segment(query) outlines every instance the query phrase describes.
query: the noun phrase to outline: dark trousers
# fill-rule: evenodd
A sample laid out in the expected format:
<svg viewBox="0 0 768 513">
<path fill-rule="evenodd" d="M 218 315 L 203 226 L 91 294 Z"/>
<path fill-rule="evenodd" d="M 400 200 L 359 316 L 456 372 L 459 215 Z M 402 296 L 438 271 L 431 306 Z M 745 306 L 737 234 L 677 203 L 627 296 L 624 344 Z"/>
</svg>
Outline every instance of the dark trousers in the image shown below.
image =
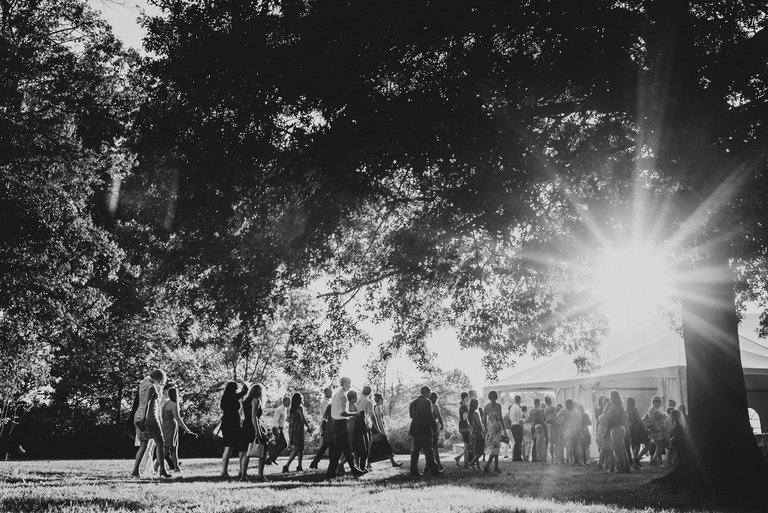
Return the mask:
<svg viewBox="0 0 768 513">
<path fill-rule="evenodd" d="M 418 463 L 420 451 L 424 453 L 426 461 L 426 469 L 433 473 L 437 473 L 437 466 L 434 457 L 432 445 L 432 436 L 413 436 L 412 441 L 411 460 L 410 473 L 418 473 Z"/>
<path fill-rule="evenodd" d="M 513 455 L 512 461 L 522 461 L 521 452 L 521 446 L 523 438 L 523 429 L 521 425 L 517 424 L 512 425 L 511 431 L 514 440 Z"/>
<path fill-rule="evenodd" d="M 343 454 L 353 470 L 356 468 L 354 465 L 355 458 L 350 447 L 346 420 L 335 420 L 334 418 L 333 423 L 334 441 L 330 448 L 329 461 L 329 466 L 326 474 L 330 477 L 335 477 L 341 455 Z"/>
<path fill-rule="evenodd" d="M 360 450 L 358 455 L 359 462 L 358 466 L 363 470 L 367 468 L 371 446 L 371 442 L 372 436 L 370 432 L 366 432 L 363 436 L 364 440 L 364 449 Z"/>
<path fill-rule="evenodd" d="M 328 449 L 332 447 L 332 445 L 327 443 L 324 441 L 318 450 L 318 451 L 312 461 L 311 464 L 316 466 L 318 464 L 322 457 Z"/>
<path fill-rule="evenodd" d="M 275 446 L 269 455 L 269 457 L 272 461 L 276 461 L 277 459 L 288 446 L 285 436 L 283 428 L 277 428 L 273 431 L 275 434 L 276 440 L 276 444 Z"/>
</svg>

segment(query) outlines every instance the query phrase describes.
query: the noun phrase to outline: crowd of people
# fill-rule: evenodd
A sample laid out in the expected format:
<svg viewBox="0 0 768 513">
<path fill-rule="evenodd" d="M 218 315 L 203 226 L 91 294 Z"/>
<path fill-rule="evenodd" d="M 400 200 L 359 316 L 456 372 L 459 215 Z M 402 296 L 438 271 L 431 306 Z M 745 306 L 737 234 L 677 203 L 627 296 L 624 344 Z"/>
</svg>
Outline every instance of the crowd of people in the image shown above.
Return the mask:
<svg viewBox="0 0 768 513">
<path fill-rule="evenodd" d="M 582 405 L 570 399 L 554 406 L 552 397 L 546 396 L 543 403 L 536 397 L 530 410 L 518 394 L 505 413 L 497 392 L 491 391 L 483 404 L 475 390 L 461 392 L 458 429 L 464 445 L 454 459 L 457 466 L 484 472 L 499 472 L 499 455 L 513 460 L 560 464 L 589 465 L 593 434 L 599 453 L 596 467 L 614 472 L 629 472 L 631 468 L 640 469 L 642 459 L 647 453 L 653 466 L 663 466 L 662 457 L 667 453 L 667 464 L 675 464 L 685 458 L 686 416 L 684 407 L 677 408 L 672 399 L 664 410 L 660 396 L 655 396 L 647 411 L 642 416 L 633 397 L 626 398 L 626 407 L 619 392 L 614 390 L 599 399 L 593 410 L 595 424 Z M 226 384 L 220 401 L 221 421 L 215 432 L 223 442 L 221 477 L 229 477 L 230 457 L 238 456 L 238 479 L 246 480 L 252 459 L 257 461 L 256 481 L 263 481 L 265 466 L 276 464 L 279 456 L 290 447 L 290 451 L 282 472 L 289 473 L 295 460 L 295 471 L 302 471 L 306 435 L 313 432 L 313 424 L 305 415 L 303 395 L 297 392 L 283 398 L 270 420 L 264 419 L 266 390 L 263 385 L 231 381 Z M 383 396 L 366 385 L 359 392 L 351 389 L 351 379 L 343 377 L 335 391 L 328 386 L 323 392 L 318 423 L 321 445 L 308 468 L 317 469 L 322 457 L 328 452 L 327 478 L 348 474 L 359 477 L 371 470 L 373 463 L 387 461 L 394 467 L 400 467 L 387 436 Z M 166 462 L 171 470 L 179 471 L 178 446 L 180 430 L 193 435 L 180 416 L 178 394 L 162 370 L 155 370 L 141 382 L 136 392 L 133 417 L 136 428 L 137 451 L 133 475 L 138 477 L 143 461 L 157 475 L 167 477 Z M 410 475 L 422 475 L 419 466 L 420 454 L 424 455 L 426 472 L 436 476 L 444 472 L 438 448 L 439 434 L 445 428 L 438 395 L 425 385 L 409 406 L 411 450 Z"/>
<path fill-rule="evenodd" d="M 276 463 L 278 456 L 290 445 L 291 450 L 286 463 L 282 469 L 284 473 L 290 472 L 292 463 L 296 461 L 295 471 L 303 471 L 303 459 L 306 434 L 312 432 L 312 426 L 305 414 L 302 394 L 296 392 L 274 411 L 271 424 L 263 419 L 265 388 L 260 384 L 249 386 L 244 383 L 231 382 L 226 385 L 221 401 L 222 417 L 220 428 L 223 446 L 221 477 L 229 477 L 229 461 L 233 452 L 237 452 L 239 459 L 238 479 L 247 480 L 251 457 L 258 459 L 256 481 L 264 481 L 264 466 Z M 329 478 L 344 474 L 346 465 L 352 475 L 359 476 L 370 470 L 373 462 L 388 460 L 395 467 L 403 465 L 394 459 L 394 453 L 386 435 L 383 405 L 384 400 L 380 393 L 372 395 L 372 387 L 364 386 L 359 394 L 351 388 L 351 380 L 342 377 L 338 390 L 324 389 L 321 402 L 320 435 L 322 444 L 308 468 L 316 470 L 323 455 L 328 451 L 329 463 L 327 474 Z M 240 416 L 241 402 L 244 415 Z"/>
</svg>

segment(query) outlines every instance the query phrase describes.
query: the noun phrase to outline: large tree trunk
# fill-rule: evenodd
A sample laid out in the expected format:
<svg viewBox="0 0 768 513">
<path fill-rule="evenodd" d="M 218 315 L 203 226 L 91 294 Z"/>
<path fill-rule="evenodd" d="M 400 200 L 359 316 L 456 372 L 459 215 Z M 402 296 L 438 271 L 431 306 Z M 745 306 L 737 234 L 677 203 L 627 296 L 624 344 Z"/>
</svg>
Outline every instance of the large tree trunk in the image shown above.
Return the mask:
<svg viewBox="0 0 768 513">
<path fill-rule="evenodd" d="M 739 346 L 738 321 L 735 307 L 732 274 L 724 258 L 717 260 L 713 258 L 703 263 L 683 285 L 683 331 L 687 368 L 689 450 L 686 459 L 681 459 L 681 464 L 660 482 L 706 489 L 731 500 L 742 499 L 750 500 L 763 494 L 763 488 L 768 482 L 768 467 L 759 452 L 748 419 L 746 390 Z"/>
</svg>

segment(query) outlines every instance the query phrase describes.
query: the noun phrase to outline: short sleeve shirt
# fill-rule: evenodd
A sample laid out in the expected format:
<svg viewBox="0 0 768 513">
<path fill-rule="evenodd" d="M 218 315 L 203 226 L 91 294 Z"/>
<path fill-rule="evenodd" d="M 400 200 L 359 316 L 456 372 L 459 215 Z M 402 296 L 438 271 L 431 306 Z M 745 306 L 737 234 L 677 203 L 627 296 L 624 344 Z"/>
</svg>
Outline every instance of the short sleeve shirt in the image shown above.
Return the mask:
<svg viewBox="0 0 768 513">
<path fill-rule="evenodd" d="M 341 414 L 344 412 L 348 412 L 348 402 L 346 393 L 341 387 L 334 395 L 332 399 L 331 408 L 331 415 L 334 420 L 347 420 L 347 418 Z"/>
</svg>

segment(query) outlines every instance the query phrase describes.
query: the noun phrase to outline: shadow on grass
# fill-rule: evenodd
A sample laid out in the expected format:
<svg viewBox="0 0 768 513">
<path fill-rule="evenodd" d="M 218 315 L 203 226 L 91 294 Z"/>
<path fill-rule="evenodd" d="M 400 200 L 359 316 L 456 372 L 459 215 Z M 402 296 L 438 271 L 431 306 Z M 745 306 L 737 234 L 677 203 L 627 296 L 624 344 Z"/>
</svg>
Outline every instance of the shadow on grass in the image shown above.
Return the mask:
<svg viewBox="0 0 768 513">
<path fill-rule="evenodd" d="M 54 499 L 42 497 L 34 498 L 20 497 L 14 498 L 4 499 L 0 501 L 0 510 L 6 512 L 32 513 L 56 511 L 63 510 L 66 508 L 97 508 L 101 510 L 108 511 L 115 509 L 122 509 L 132 511 L 139 511 L 145 509 L 145 505 L 137 501 L 109 499 L 66 499 L 58 498 Z"/>
<path fill-rule="evenodd" d="M 269 507 L 257 508 L 248 508 L 242 507 L 234 509 L 229 513 L 290 513 L 291 508 L 284 506 L 267 506 Z"/>
<path fill-rule="evenodd" d="M 405 473 L 393 475 L 370 482 L 376 486 L 368 491 L 369 494 L 377 494 L 389 487 L 420 489 L 438 486 L 450 486 L 465 487 L 474 491 L 485 490 L 529 498 L 533 500 L 544 499 L 559 502 L 572 502 L 603 506 L 640 509 L 654 508 L 673 509 L 679 511 L 696 511 L 717 509 L 723 511 L 745 511 L 744 506 L 735 506 L 727 501 L 708 498 L 697 492 L 660 486 L 646 482 L 627 482 L 624 486 L 612 488 L 592 484 L 591 480 L 598 475 L 588 472 L 570 476 L 574 480 L 566 484 L 563 476 L 553 475 L 544 477 L 538 482 L 530 482 L 530 476 L 518 475 L 514 472 L 509 472 L 498 475 L 458 471 L 451 471 L 440 477 L 427 476 L 414 478 Z M 512 509 L 490 509 L 487 513 L 516 511 Z M 649 480 L 658 475 L 647 475 Z M 557 468 L 552 468 L 554 472 L 558 472 Z"/>
</svg>

